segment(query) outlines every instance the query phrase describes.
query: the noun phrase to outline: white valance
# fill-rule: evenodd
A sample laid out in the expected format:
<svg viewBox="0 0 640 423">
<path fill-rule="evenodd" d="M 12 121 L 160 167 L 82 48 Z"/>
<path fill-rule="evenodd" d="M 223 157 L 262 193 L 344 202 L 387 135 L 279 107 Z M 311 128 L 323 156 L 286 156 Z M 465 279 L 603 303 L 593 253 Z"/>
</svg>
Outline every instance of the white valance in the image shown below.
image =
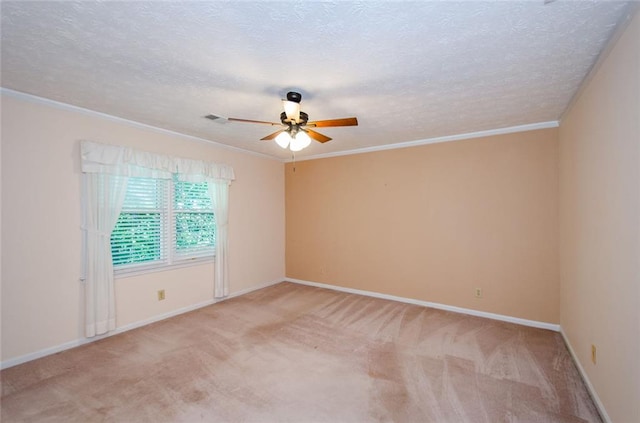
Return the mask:
<svg viewBox="0 0 640 423">
<path fill-rule="evenodd" d="M 228 165 L 162 155 L 148 152 L 140 151 L 127 147 L 102 144 L 89 141 L 81 141 L 81 151 L 82 173 L 98 173 L 136 177 L 145 177 L 169 179 L 174 174 L 178 174 L 180 179 L 195 182 L 199 180 L 221 180 L 229 183 L 235 179 L 233 168 Z"/>
</svg>

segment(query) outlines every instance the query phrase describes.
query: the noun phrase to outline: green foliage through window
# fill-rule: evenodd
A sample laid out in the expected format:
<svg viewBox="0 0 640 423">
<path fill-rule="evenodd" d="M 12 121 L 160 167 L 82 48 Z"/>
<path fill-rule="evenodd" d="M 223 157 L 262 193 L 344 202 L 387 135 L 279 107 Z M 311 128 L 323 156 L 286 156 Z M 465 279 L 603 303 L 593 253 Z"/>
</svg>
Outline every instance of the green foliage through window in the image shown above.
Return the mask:
<svg viewBox="0 0 640 423">
<path fill-rule="evenodd" d="M 176 213 L 175 217 L 176 225 L 176 248 L 178 252 L 198 248 L 213 248 L 215 245 L 215 220 L 212 213 Z"/>
<path fill-rule="evenodd" d="M 149 262 L 161 259 L 161 249 L 158 235 L 161 229 L 161 224 L 160 214 L 142 213 L 121 213 L 115 228 L 111 236 L 112 253 L 114 266 L 123 264 Z"/>
</svg>

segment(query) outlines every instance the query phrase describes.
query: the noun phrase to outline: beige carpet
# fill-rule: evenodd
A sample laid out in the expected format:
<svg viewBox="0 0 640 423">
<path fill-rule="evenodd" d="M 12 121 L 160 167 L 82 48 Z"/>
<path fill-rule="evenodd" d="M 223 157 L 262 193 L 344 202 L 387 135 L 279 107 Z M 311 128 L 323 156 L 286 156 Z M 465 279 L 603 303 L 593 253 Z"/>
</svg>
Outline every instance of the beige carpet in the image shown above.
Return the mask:
<svg viewBox="0 0 640 423">
<path fill-rule="evenodd" d="M 2 371 L 2 422 L 313 422 L 601 422 L 559 333 L 394 302 L 287 283 L 280 284 L 97 342 Z"/>
</svg>

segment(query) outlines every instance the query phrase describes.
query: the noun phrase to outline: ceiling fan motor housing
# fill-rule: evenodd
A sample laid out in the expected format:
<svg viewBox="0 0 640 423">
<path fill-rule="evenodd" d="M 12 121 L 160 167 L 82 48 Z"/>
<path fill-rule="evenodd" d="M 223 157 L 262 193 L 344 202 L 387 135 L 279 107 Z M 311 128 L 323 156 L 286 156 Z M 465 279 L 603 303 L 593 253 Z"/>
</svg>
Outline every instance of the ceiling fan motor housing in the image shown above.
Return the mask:
<svg viewBox="0 0 640 423">
<path fill-rule="evenodd" d="M 300 103 L 302 97 L 300 93 L 294 92 L 288 92 L 286 96 L 287 100 L 292 102 L 299 103 Z"/>
</svg>

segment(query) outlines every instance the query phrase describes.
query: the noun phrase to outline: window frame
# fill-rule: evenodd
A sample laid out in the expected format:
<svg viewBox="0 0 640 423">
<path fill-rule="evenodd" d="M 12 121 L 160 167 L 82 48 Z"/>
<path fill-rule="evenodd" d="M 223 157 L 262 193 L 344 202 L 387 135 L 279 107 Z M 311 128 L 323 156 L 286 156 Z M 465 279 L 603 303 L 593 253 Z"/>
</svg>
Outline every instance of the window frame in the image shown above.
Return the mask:
<svg viewBox="0 0 640 423">
<path fill-rule="evenodd" d="M 166 193 L 164 198 L 165 208 L 158 208 L 153 209 L 160 214 L 160 244 L 161 259 L 147 262 L 120 264 L 122 265 L 113 265 L 114 273 L 114 277 L 118 278 L 127 277 L 175 269 L 214 262 L 215 258 L 215 245 L 210 254 L 197 255 L 192 257 L 186 257 L 177 253 L 177 237 L 174 214 L 179 213 L 211 213 L 214 217 L 215 223 L 215 212 L 212 204 L 211 211 L 197 210 L 178 210 L 174 208 L 175 185 L 176 177 L 170 179 L 145 177 L 139 179 L 153 179 L 158 183 L 162 183 L 166 184 L 164 188 Z M 148 212 L 151 210 L 144 210 Z M 217 233 L 217 226 L 215 229 Z"/>
</svg>

